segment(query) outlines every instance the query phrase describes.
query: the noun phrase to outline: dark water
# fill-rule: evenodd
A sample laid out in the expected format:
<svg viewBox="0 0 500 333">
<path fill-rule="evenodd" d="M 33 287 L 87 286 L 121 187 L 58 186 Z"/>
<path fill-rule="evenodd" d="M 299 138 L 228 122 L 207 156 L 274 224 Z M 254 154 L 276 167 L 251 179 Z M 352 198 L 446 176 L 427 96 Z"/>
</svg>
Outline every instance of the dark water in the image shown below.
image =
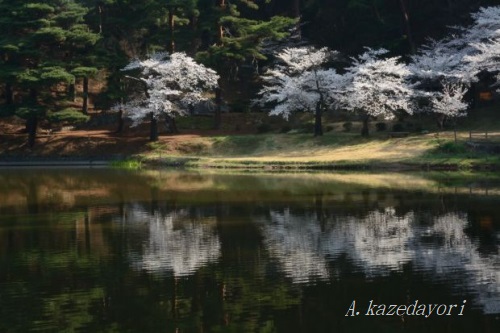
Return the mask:
<svg viewBox="0 0 500 333">
<path fill-rule="evenodd" d="M 435 179 L 404 175 L 231 175 L 152 171 L 137 173 L 109 170 L 0 170 L 0 332 L 401 332 L 500 332 L 500 185 L 494 181 Z M 370 300 L 373 304 L 425 306 L 429 304 L 443 305 L 426 318 L 408 310 L 404 316 L 390 315 L 380 307 L 372 308 L 374 315 L 370 317 Z"/>
</svg>

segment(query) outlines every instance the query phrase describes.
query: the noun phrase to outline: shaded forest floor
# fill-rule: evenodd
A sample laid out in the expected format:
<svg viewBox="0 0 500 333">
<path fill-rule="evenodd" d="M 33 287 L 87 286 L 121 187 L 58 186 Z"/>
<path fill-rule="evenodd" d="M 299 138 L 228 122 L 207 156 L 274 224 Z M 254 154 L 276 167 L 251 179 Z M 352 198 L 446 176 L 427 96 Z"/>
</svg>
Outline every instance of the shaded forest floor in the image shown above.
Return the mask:
<svg viewBox="0 0 500 333">
<path fill-rule="evenodd" d="M 377 131 L 376 121 L 371 124 L 371 136 L 365 139 L 359 135 L 360 123 L 343 119 L 325 118 L 325 134 L 321 137 L 313 137 L 311 130 L 311 120 L 305 116 L 299 116 L 286 122 L 278 118 L 271 118 L 261 113 L 235 114 L 224 114 L 222 130 L 211 130 L 213 123 L 212 118 L 204 116 L 178 118 L 179 135 L 166 134 L 162 123 L 159 141 L 152 143 L 148 142 L 148 123 L 133 129 L 127 125 L 122 133 L 115 133 L 117 124 L 112 121 L 95 122 L 76 128 L 64 127 L 50 131 L 43 123 L 34 148 L 27 148 L 22 120 L 0 119 L 0 160 L 61 159 L 139 160 L 152 165 L 193 167 L 197 168 L 290 169 L 386 169 L 396 170 L 419 169 L 461 170 L 470 169 L 500 169 L 500 153 L 497 149 L 500 144 L 500 124 L 492 107 L 475 115 L 458 127 L 456 144 L 453 130 L 437 131 L 428 120 L 409 120 L 399 123 L 398 132 L 391 131 L 397 123 L 387 123 L 384 131 Z M 474 131 L 471 140 L 469 131 Z"/>
</svg>

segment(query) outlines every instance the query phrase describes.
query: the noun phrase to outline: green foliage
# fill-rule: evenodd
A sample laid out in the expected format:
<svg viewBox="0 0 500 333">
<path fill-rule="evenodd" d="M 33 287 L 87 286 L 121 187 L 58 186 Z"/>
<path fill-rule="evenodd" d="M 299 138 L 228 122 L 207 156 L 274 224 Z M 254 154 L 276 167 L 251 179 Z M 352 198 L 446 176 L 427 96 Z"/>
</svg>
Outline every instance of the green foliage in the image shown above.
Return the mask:
<svg viewBox="0 0 500 333">
<path fill-rule="evenodd" d="M 23 119 L 28 119 L 34 116 L 42 116 L 44 115 L 46 110 L 44 107 L 37 105 L 24 105 L 26 106 L 21 106 L 16 108 L 15 111 L 15 115 Z"/>
<path fill-rule="evenodd" d="M 97 68 L 93 67 L 77 67 L 70 71 L 76 77 L 91 77 L 97 74 L 98 70 Z"/>
<path fill-rule="evenodd" d="M 39 78 L 50 84 L 53 84 L 61 82 L 71 83 L 74 82 L 75 78 L 72 74 L 68 73 L 64 68 L 57 66 L 55 66 L 51 67 L 43 67 Z"/>
<path fill-rule="evenodd" d="M 87 115 L 83 115 L 79 110 L 72 108 L 67 108 L 59 111 L 49 112 L 47 114 L 47 118 L 50 122 L 54 122 L 56 123 L 60 122 L 75 123 L 83 123 L 89 120 L 91 118 Z"/>
<path fill-rule="evenodd" d="M 136 170 L 141 169 L 143 163 L 139 160 L 116 160 L 118 161 L 113 161 L 112 160 L 111 165 L 113 168 L 131 170 Z"/>
</svg>

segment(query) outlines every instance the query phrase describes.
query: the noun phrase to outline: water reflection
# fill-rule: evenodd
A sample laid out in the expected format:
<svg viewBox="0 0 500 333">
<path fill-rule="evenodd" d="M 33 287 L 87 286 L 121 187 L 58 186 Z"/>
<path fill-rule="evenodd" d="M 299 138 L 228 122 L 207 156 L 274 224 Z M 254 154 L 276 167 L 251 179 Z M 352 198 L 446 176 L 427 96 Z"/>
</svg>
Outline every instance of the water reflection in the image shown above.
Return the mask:
<svg viewBox="0 0 500 333">
<path fill-rule="evenodd" d="M 166 273 L 170 272 L 176 277 L 191 275 L 202 266 L 216 262 L 220 256 L 221 247 L 219 238 L 216 232 L 216 222 L 214 218 L 208 218 L 196 219 L 190 215 L 187 209 L 174 210 L 168 213 L 163 213 L 159 210 L 149 212 L 139 205 L 133 205 L 125 211 L 125 221 L 120 221 L 141 234 L 142 241 L 140 249 L 131 249 L 129 255 L 134 269 L 157 273 Z"/>
<path fill-rule="evenodd" d="M 456 292 L 462 293 L 466 290 L 473 294 L 475 304 L 481 307 L 485 313 L 500 313 L 500 255 L 496 252 L 485 254 L 479 251 L 480 245 L 465 233 L 469 224 L 467 214 L 456 212 L 435 217 L 412 211 L 400 216 L 396 215 L 394 209 L 388 208 L 383 211 L 370 211 L 363 217 L 337 215 L 328 219 L 325 227 L 325 221 L 319 221 L 316 214 L 292 214 L 288 208 L 281 211 L 271 210 L 267 219 L 259 219 L 265 242 L 271 256 L 276 259 L 282 271 L 296 283 L 307 283 L 320 279 L 327 279 L 343 273 L 338 271 L 344 266 L 335 263 L 340 257 L 347 257 L 359 271 L 369 278 L 388 275 L 392 272 L 402 271 L 405 266 L 411 264 L 416 271 L 425 272 L 430 278 L 452 282 Z M 496 232 L 495 237 L 499 239 L 500 233 Z"/>
<path fill-rule="evenodd" d="M 423 326 L 431 332 L 499 331 L 499 270 L 500 221 L 497 210 L 500 187 L 470 191 L 470 187 L 438 186 L 438 181 L 407 175 L 387 176 L 327 174 L 311 175 L 243 175 L 166 172 L 131 173 L 113 170 L 36 170 L 0 172 L 0 332 L 57 331 L 129 332 L 353 332 L 422 331 Z M 422 301 L 456 303 L 465 298 L 476 306 L 462 318 L 376 318 L 345 319 L 344 314 L 354 297 L 363 305 L 370 299 L 406 304 L 416 298 Z"/>
</svg>

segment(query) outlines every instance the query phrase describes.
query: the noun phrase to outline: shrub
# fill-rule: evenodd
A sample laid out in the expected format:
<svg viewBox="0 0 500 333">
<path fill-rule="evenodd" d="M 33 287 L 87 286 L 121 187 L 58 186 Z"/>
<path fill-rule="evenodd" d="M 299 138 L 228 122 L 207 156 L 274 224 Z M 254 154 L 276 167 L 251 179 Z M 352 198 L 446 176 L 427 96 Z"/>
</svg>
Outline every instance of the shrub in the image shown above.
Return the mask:
<svg viewBox="0 0 500 333">
<path fill-rule="evenodd" d="M 330 132 L 334 130 L 334 127 L 332 125 L 328 125 L 325 127 L 325 131 L 328 132 Z"/>
<path fill-rule="evenodd" d="M 47 119 L 51 122 L 61 122 L 78 123 L 82 123 L 88 121 L 90 117 L 88 115 L 84 115 L 83 113 L 78 110 L 74 108 L 67 108 L 62 110 L 54 112 L 48 112 L 47 115 Z"/>
<path fill-rule="evenodd" d="M 386 131 L 387 127 L 386 123 L 382 122 L 379 122 L 375 124 L 376 129 L 379 133 L 380 132 Z"/>
<path fill-rule="evenodd" d="M 353 126 L 352 122 L 345 122 L 343 125 L 343 127 L 345 132 L 349 132 L 351 131 Z"/>
</svg>

